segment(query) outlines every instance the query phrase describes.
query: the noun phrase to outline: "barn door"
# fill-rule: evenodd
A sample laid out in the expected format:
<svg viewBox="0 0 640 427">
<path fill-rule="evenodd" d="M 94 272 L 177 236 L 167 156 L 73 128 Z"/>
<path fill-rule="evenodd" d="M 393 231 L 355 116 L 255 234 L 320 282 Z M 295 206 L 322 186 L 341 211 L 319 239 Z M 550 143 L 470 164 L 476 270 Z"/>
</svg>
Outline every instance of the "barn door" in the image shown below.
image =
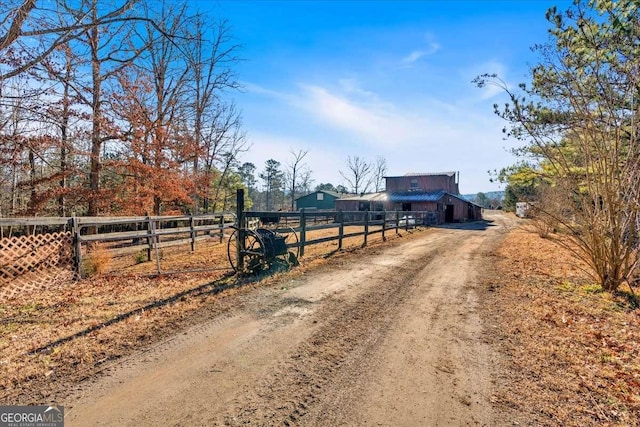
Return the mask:
<svg viewBox="0 0 640 427">
<path fill-rule="evenodd" d="M 446 205 L 445 216 L 445 222 L 446 222 L 450 223 L 454 221 L 454 205 L 448 204 Z"/>
</svg>

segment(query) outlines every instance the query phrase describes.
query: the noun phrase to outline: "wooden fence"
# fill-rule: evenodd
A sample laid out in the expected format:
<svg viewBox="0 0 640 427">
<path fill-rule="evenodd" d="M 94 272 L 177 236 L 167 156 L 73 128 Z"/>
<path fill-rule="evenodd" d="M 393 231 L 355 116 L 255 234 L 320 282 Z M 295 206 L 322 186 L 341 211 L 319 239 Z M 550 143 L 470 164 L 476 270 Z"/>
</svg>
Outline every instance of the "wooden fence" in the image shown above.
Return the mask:
<svg viewBox="0 0 640 427">
<path fill-rule="evenodd" d="M 235 213 L 220 213 L 207 215 L 189 216 L 100 217 L 24 218 L 0 218 L 0 286 L 14 283 L 29 273 L 46 271 L 54 267 L 71 270 L 77 278 L 83 275 L 84 257 L 93 245 L 100 244 L 113 256 L 144 253 L 147 261 L 154 259 L 159 263 L 158 254 L 159 249 L 177 245 L 189 245 L 192 252 L 197 242 L 207 239 L 216 239 L 222 243 L 225 231 L 235 225 Z M 51 247 L 61 254 L 64 246 L 65 257 L 51 256 Z"/>
<path fill-rule="evenodd" d="M 274 228 L 290 227 L 299 235 L 299 244 L 300 256 L 304 256 L 306 246 L 338 240 L 338 249 L 342 249 L 344 238 L 359 237 L 363 238 L 362 246 L 367 246 L 368 237 L 374 234 L 381 233 L 384 240 L 385 233 L 391 230 L 398 233 L 400 229 L 407 229 L 419 226 L 435 225 L 437 221 L 437 212 L 419 211 L 406 212 L 398 211 L 322 211 L 314 210 L 308 211 L 303 209 L 298 212 L 271 212 L 249 211 L 243 213 L 239 218 L 259 220 L 261 224 L 276 224 Z M 314 230 L 336 229 L 336 235 L 317 238 L 307 238 L 308 234 Z M 345 228 L 354 226 L 362 227 L 361 231 L 345 233 Z"/>
<path fill-rule="evenodd" d="M 386 233 L 416 226 L 433 224 L 436 220 L 436 212 L 418 212 L 378 211 L 374 212 L 310 211 L 302 210 L 298 212 L 264 212 L 252 211 L 189 216 L 90 217 L 46 218 L 0 218 L 0 297 L 27 290 L 50 286 L 53 281 L 81 277 L 87 273 L 85 269 L 85 256 L 98 246 L 109 253 L 109 257 L 125 257 L 146 264 L 146 274 L 158 274 L 231 268 L 224 251 L 220 248 L 235 228 L 273 227 L 296 231 L 298 242 L 291 245 L 298 247 L 301 257 L 309 246 L 337 240 L 337 250 L 342 249 L 344 239 L 362 236 L 362 246 L 367 245 L 369 236 L 380 233 L 384 239 Z M 210 264 L 206 263 L 199 269 L 190 269 L 179 267 L 177 272 L 161 266 L 161 249 L 181 245 L 188 251 L 194 252 L 197 245 L 219 245 L 211 255 L 217 257 L 217 262 Z M 335 229 L 330 236 L 315 231 Z"/>
</svg>

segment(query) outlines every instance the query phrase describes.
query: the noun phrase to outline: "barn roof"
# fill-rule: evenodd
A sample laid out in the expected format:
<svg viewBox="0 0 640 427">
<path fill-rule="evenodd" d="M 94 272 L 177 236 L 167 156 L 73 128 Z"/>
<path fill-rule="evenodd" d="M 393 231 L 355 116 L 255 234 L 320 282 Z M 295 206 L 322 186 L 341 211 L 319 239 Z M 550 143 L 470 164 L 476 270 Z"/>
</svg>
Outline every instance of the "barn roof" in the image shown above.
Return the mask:
<svg viewBox="0 0 640 427">
<path fill-rule="evenodd" d="M 440 200 L 446 193 L 443 189 L 438 191 L 424 192 L 407 192 L 389 193 L 388 198 L 390 202 L 436 202 Z"/>
<path fill-rule="evenodd" d="M 371 193 L 359 195 L 355 195 L 348 197 L 343 197 L 339 199 L 342 201 L 387 201 L 387 192 L 380 192 L 378 193 Z"/>
<path fill-rule="evenodd" d="M 438 202 L 446 195 L 476 206 L 480 207 L 480 206 L 468 200 L 461 196 L 450 193 L 443 190 L 437 190 L 439 191 L 423 192 L 418 192 L 414 191 L 410 192 L 404 192 L 388 193 L 388 201 L 393 202 L 405 203 L 414 202 Z"/>
<path fill-rule="evenodd" d="M 339 198 L 344 194 L 328 190 L 319 190 L 315 193 L 321 192 L 325 194 L 327 194 L 337 198 Z M 311 194 L 313 194 L 312 192 Z"/>
<path fill-rule="evenodd" d="M 403 175 L 399 176 L 387 176 L 384 178 L 395 178 L 419 176 L 446 176 L 451 177 L 455 176 L 457 172 L 453 171 L 448 171 L 444 172 L 430 172 L 421 173 L 415 172 L 407 173 Z"/>
<path fill-rule="evenodd" d="M 306 194 L 295 199 L 296 200 L 298 200 L 309 196 L 315 194 L 319 193 L 323 193 L 331 196 L 335 198 L 339 198 L 343 197 L 346 193 L 340 193 L 328 190 L 319 190 Z"/>
</svg>

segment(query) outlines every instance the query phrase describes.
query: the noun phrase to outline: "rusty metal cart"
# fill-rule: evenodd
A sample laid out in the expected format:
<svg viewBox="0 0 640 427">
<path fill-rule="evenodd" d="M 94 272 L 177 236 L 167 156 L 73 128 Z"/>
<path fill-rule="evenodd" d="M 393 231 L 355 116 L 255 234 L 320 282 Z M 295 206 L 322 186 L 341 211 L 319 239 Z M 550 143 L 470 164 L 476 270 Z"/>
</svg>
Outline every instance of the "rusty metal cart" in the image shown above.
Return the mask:
<svg viewBox="0 0 640 427">
<path fill-rule="evenodd" d="M 256 274 L 276 266 L 286 268 L 297 264 L 297 259 L 299 255 L 299 241 L 296 231 L 291 227 L 278 227 L 277 222 L 272 227 L 252 229 L 248 228 L 236 228 L 230 237 L 227 250 L 230 264 L 236 272 L 246 274 Z"/>
</svg>

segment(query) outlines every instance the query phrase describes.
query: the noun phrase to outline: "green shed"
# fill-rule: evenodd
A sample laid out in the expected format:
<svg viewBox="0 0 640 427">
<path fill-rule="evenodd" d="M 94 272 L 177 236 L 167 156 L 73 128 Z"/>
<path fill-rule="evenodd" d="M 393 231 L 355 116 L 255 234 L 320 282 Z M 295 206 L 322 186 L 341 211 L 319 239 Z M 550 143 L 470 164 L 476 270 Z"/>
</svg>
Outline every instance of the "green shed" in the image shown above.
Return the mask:
<svg viewBox="0 0 640 427">
<path fill-rule="evenodd" d="M 300 209 L 304 208 L 307 209 L 312 208 L 320 210 L 335 210 L 335 201 L 341 197 L 341 194 L 336 192 L 321 190 L 309 194 L 296 199 L 296 209 Z"/>
</svg>

